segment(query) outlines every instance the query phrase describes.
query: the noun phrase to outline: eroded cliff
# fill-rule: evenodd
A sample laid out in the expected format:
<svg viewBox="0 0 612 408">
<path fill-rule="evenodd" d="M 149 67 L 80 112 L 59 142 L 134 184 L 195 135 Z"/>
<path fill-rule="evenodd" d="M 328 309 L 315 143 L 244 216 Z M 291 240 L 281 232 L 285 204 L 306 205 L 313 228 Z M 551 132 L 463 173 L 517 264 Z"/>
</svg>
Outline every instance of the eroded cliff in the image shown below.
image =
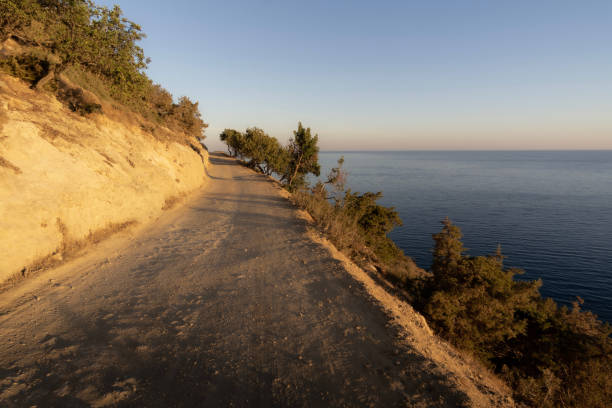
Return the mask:
<svg viewBox="0 0 612 408">
<path fill-rule="evenodd" d="M 113 119 L 107 115 L 97 114 L 84 117 L 72 112 L 49 94 L 32 90 L 24 83 L 15 78 L 0 73 L 0 254 L 0 282 L 28 273 L 28 269 L 50 257 L 59 260 L 70 246 L 78 246 L 100 234 L 134 223 L 145 223 L 153 219 L 178 198 L 201 186 L 206 180 L 207 153 L 195 139 L 190 143 L 181 142 L 186 139 L 156 138 L 130 114 L 125 114 L 126 120 L 121 120 L 121 115 L 115 114 Z"/>
</svg>

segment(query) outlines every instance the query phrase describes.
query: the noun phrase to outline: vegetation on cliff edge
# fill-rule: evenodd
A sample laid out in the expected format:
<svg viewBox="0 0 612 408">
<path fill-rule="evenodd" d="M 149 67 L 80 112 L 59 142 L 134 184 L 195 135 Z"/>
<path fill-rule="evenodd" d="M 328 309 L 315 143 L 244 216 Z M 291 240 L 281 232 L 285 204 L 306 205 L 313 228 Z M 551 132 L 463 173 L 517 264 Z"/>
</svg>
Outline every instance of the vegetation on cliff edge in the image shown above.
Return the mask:
<svg viewBox="0 0 612 408">
<path fill-rule="evenodd" d="M 491 256 L 468 256 L 463 246 L 461 230 L 449 220 L 444 220 L 442 231 L 433 235 L 434 243 L 431 273 L 425 273 L 387 237 L 391 229 L 402 224 L 398 214 L 393 208 L 377 204 L 383 193 L 355 193 L 345 189 L 346 175 L 341 157 L 325 180 L 309 186 L 305 179 L 308 174 L 319 175 L 317 136 L 312 137 L 310 131 L 299 124 L 288 146 L 282 147 L 278 141 L 257 128 L 250 128 L 244 133 L 228 128 L 219 136 L 227 145 L 231 155 L 247 160 L 246 164 L 269 175 L 275 173 L 286 188 L 291 191 L 294 202 L 309 213 L 334 244 L 362 266 L 375 265 L 382 275 L 404 291 L 415 307 L 424 314 L 433 330 L 459 348 L 472 354 L 502 377 L 513 388 L 515 398 L 521 406 L 544 407 L 607 407 L 612 405 L 612 329 L 591 313 L 580 310 L 580 298 L 571 309 L 558 306 L 553 300 L 542 298 L 539 292 L 541 281 L 521 281 L 514 278 L 523 272 L 515 268 L 505 268 L 501 247 Z"/>
<path fill-rule="evenodd" d="M 609 407 L 612 402 L 612 345 L 610 324 L 600 322 L 594 314 L 580 310 L 580 298 L 575 302 L 572 309 L 560 307 L 551 299 L 543 299 L 538 291 L 542 281 L 520 281 L 513 279 L 521 270 L 504 267 L 501 249 L 491 256 L 470 256 L 465 253 L 460 229 L 446 218 L 441 232 L 433 235 L 435 245 L 433 254 L 432 277 L 419 295 L 418 307 L 428 319 L 430 325 L 441 335 L 459 347 L 474 354 L 503 377 L 513 387 L 517 401 L 536 407 Z"/>
<path fill-rule="evenodd" d="M 101 111 L 103 99 L 113 106 L 121 105 L 139 114 L 154 125 L 162 125 L 184 134 L 189 138 L 201 139 L 207 126 L 202 119 L 197 104 L 184 96 L 174 102 L 172 95 L 159 85 L 153 83 L 145 73 L 149 60 L 138 43 L 145 35 L 139 25 L 123 17 L 121 9 L 117 6 L 110 8 L 98 6 L 91 0 L 0 0 L 0 41 L 3 45 L 0 57 L 0 70 L 29 82 L 33 88 L 53 92 L 74 111 L 83 114 Z M 150 125 L 142 125 L 149 130 Z"/>
<path fill-rule="evenodd" d="M 424 271 L 417 267 L 413 260 L 405 255 L 387 235 L 396 226 L 401 225 L 401 221 L 395 208 L 382 206 L 376 202 L 383 196 L 381 192 L 372 192 L 360 193 L 345 189 L 346 174 L 343 169 L 343 159 L 338 160 L 338 166 L 332 169 L 325 180 L 310 186 L 307 181 L 307 175 L 320 176 L 320 166 L 318 159 L 318 135 L 312 135 L 311 129 L 299 124 L 286 146 L 282 146 L 277 139 L 268 135 L 259 128 L 249 128 L 243 133 L 233 129 L 225 129 L 220 135 L 220 140 L 226 143 L 230 155 L 243 159 L 248 166 L 269 175 L 275 174 L 287 190 L 291 191 L 294 202 L 309 213 L 337 248 L 346 253 L 362 265 L 376 268 L 392 281 L 400 282 L 402 287 L 409 287 L 420 284 Z"/>
</svg>

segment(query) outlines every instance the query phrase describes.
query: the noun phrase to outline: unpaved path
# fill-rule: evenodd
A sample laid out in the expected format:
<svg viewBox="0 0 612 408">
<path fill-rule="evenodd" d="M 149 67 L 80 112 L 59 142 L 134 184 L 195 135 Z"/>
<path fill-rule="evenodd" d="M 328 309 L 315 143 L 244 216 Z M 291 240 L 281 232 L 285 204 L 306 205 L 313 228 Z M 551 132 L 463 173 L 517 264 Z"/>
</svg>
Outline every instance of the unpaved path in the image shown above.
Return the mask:
<svg viewBox="0 0 612 408">
<path fill-rule="evenodd" d="M 84 259 L 48 272 L 0 295 L 0 406 L 102 406 L 109 405 L 159 407 L 174 406 L 381 406 L 459 406 L 467 403 L 467 397 L 442 374 L 435 374 L 431 362 L 399 339 L 398 330 L 367 293 L 322 246 L 307 238 L 305 222 L 295 217 L 295 211 L 270 181 L 217 154 L 211 156 L 210 184 L 180 208 L 168 212 L 157 223 L 119 245 L 105 244 Z"/>
</svg>

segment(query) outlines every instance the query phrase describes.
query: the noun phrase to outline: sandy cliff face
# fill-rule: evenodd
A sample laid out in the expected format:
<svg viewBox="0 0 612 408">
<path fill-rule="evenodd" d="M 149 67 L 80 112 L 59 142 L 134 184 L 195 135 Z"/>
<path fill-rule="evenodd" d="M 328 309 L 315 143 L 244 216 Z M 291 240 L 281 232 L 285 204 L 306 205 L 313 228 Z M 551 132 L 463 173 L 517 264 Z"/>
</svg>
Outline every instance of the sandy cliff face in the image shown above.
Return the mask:
<svg viewBox="0 0 612 408">
<path fill-rule="evenodd" d="M 206 179 L 207 152 L 195 145 L 191 147 L 173 142 L 161 142 L 135 125 L 122 124 L 102 115 L 93 115 L 85 118 L 71 112 L 53 97 L 29 89 L 25 84 L 9 76 L 0 75 L 0 255 L 0 283 L 42 258 L 54 254 L 59 257 L 67 243 L 86 239 L 90 234 L 122 224 L 132 222 L 144 223 L 156 217 L 173 199 L 199 187 Z"/>
</svg>

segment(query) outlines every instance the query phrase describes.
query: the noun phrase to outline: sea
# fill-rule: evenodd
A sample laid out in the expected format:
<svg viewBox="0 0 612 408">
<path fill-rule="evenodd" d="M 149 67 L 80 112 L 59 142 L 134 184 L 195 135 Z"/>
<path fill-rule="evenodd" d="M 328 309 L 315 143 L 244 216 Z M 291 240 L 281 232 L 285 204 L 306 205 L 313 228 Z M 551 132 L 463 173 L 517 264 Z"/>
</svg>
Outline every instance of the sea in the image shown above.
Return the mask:
<svg viewBox="0 0 612 408">
<path fill-rule="evenodd" d="M 433 234 L 441 230 L 441 220 L 448 217 L 462 229 L 464 245 L 471 256 L 492 254 L 501 245 L 507 267 L 521 268 L 526 272 L 517 279 L 543 279 L 541 294 L 569 306 L 578 296 L 584 300 L 583 308 L 592 311 L 605 321 L 612 323 L 612 151 L 395 151 L 391 152 L 321 152 L 319 157 L 323 177 L 335 165 L 338 158 L 344 156 L 344 167 L 348 174 L 347 187 L 360 192 L 384 192 L 380 204 L 395 207 L 404 223 L 389 234 L 397 245 L 422 268 L 429 269 L 432 261 Z"/>
</svg>

